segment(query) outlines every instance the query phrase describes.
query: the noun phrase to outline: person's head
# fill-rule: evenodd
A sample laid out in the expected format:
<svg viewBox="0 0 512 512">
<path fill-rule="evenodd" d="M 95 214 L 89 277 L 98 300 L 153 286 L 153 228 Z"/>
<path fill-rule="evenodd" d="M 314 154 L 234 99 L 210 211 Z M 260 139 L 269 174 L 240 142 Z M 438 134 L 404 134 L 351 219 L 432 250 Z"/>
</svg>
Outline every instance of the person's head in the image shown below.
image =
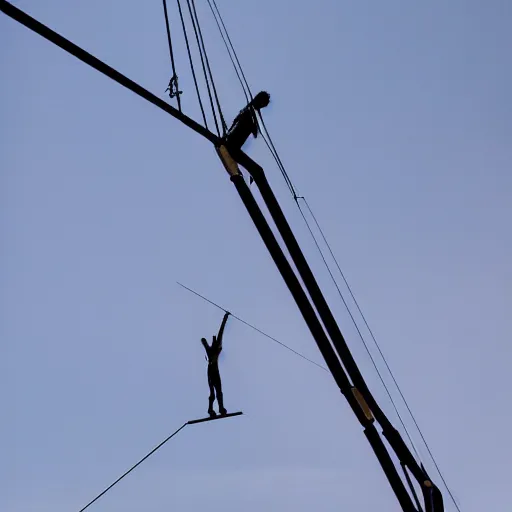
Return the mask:
<svg viewBox="0 0 512 512">
<path fill-rule="evenodd" d="M 269 93 L 265 91 L 260 91 L 254 98 L 252 102 L 252 106 L 256 109 L 259 110 L 269 105 L 270 101 L 270 95 Z"/>
</svg>

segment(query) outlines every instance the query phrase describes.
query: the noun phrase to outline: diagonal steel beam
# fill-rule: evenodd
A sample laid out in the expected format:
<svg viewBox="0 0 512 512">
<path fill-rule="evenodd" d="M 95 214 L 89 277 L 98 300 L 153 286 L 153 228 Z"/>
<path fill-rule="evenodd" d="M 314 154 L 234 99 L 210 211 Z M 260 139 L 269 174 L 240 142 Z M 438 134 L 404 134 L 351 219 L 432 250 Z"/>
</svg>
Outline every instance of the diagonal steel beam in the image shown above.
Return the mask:
<svg viewBox="0 0 512 512">
<path fill-rule="evenodd" d="M 177 119 L 190 128 L 207 139 L 215 145 L 219 145 L 219 138 L 207 129 L 146 89 L 70 41 L 5 0 L 0 0 L 0 10 L 10 17 L 43 37 L 90 66 L 151 103 Z"/>
</svg>

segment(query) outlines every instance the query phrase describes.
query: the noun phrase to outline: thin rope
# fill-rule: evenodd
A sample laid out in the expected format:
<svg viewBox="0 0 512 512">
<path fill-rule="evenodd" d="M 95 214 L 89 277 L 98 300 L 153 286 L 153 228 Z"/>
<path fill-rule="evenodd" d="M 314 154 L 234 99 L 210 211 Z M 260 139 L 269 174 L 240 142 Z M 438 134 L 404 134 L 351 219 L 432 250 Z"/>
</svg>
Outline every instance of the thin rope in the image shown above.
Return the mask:
<svg viewBox="0 0 512 512">
<path fill-rule="evenodd" d="M 331 271 L 318 242 L 303 211 L 300 206 L 297 199 L 303 199 L 300 197 L 296 199 L 298 208 L 311 236 L 332 279 L 335 285 L 339 295 L 348 312 L 351 319 L 364 346 L 377 373 L 380 380 L 383 385 L 401 424 L 404 429 L 414 451 L 419 460 L 420 457 L 410 434 L 390 392 L 388 387 L 385 382 L 376 362 L 369 349 L 348 305 Z"/>
<path fill-rule="evenodd" d="M 136 468 L 143 462 L 147 459 L 161 447 L 169 441 L 173 437 L 189 424 L 187 423 L 189 422 L 185 423 L 177 430 L 158 445 L 154 448 L 145 456 L 109 486 L 79 511 L 80 512 L 84 511 L 91 505 L 99 499 Z"/>
<path fill-rule="evenodd" d="M 364 323 L 369 332 L 390 375 L 402 399 L 427 450 L 430 457 L 433 462 L 440 477 L 458 511 L 461 511 L 455 500 L 436 461 L 427 442 L 407 401 L 377 341 L 376 338 L 365 317 L 340 266 L 322 229 L 307 201 L 304 197 L 301 197 L 309 211 L 332 257 L 339 272 Z"/>
<path fill-rule="evenodd" d="M 390 400 L 400 422 L 418 459 L 421 459 L 410 434 L 401 415 L 389 389 L 385 382 L 376 362 L 371 353 L 348 305 L 326 260 L 322 250 L 299 204 L 298 199 L 302 199 L 307 203 L 304 197 L 298 196 L 273 143 L 260 112 L 260 118 L 264 129 L 269 139 L 269 143 L 265 140 L 270 151 L 283 175 L 284 178 L 293 196 L 302 217 L 328 271 L 331 278 L 337 289 L 339 295 L 348 313 L 368 354 L 382 384 Z M 399 390 L 398 385 L 386 361 L 385 362 L 387 367 L 393 378 L 395 384 Z M 402 393 L 400 392 L 401 397 L 405 402 L 411 416 L 413 416 Z M 378 346 L 382 358 L 385 360 L 382 352 Z M 420 429 L 413 417 L 417 429 Z M 308 209 L 311 210 L 308 204 Z"/>
<path fill-rule="evenodd" d="M 218 121 L 215 109 L 212 95 L 210 87 L 208 75 L 205 63 L 202 49 L 197 28 L 192 9 L 190 0 L 186 0 L 193 28 L 200 57 L 205 81 L 213 117 L 217 132 L 217 133 L 220 138 L 220 133 Z"/>
<path fill-rule="evenodd" d="M 177 76 L 175 66 L 174 54 L 173 50 L 170 30 L 170 26 L 168 17 L 167 4 L 167 0 L 163 0 L 163 5 L 166 27 L 170 55 L 171 63 L 172 67 L 173 77 L 176 77 L 176 89 L 177 87 Z M 181 107 L 181 103 L 180 94 L 177 94 L 176 97 L 179 111 L 182 111 Z"/>
<path fill-rule="evenodd" d="M 198 99 L 201 111 L 206 128 L 208 128 L 207 121 L 201 98 L 200 92 L 196 76 L 194 67 L 187 34 L 186 27 L 182 11 L 180 0 L 177 0 L 177 3 L 183 30 L 185 40 L 191 69 Z"/>
<path fill-rule="evenodd" d="M 322 369 L 327 372 L 330 372 L 327 368 L 303 355 L 292 348 L 273 337 L 251 324 L 247 322 L 241 318 L 230 312 L 229 312 L 232 317 L 266 337 L 285 348 L 291 352 L 305 360 L 310 363 Z M 188 287 L 178 282 L 177 284 L 192 293 L 221 310 L 225 312 L 229 311 L 202 295 Z"/>
<path fill-rule="evenodd" d="M 221 23 L 223 27 L 233 53 L 235 59 L 239 67 L 242 76 L 250 96 L 252 102 L 253 97 L 248 83 L 237 55 L 228 33 L 227 29 L 225 25 L 222 17 L 218 8 L 215 0 L 212 0 L 216 11 L 219 17 Z"/>
<path fill-rule="evenodd" d="M 258 112 L 259 119 L 260 119 L 263 130 L 261 130 L 262 137 L 275 160 L 288 187 L 292 195 L 296 200 L 297 193 L 295 188 L 276 150 L 264 121 L 262 114 Z"/>
<path fill-rule="evenodd" d="M 221 106 L 218 95 L 217 90 L 211 69 L 203 37 L 198 15 L 196 9 L 195 0 L 191 0 L 192 7 L 199 34 L 202 50 L 204 54 L 206 65 L 212 86 L 213 94 L 214 95 L 222 126 L 224 136 L 227 130 L 226 122 L 223 115 Z"/>
<path fill-rule="evenodd" d="M 234 59 L 232 55 L 227 41 L 212 5 L 210 0 L 206 0 L 211 10 L 216 23 L 220 34 L 224 43 L 232 64 L 241 85 L 247 104 L 251 100 L 249 99 L 250 91 L 248 96 L 246 89 L 243 81 Z"/>
</svg>

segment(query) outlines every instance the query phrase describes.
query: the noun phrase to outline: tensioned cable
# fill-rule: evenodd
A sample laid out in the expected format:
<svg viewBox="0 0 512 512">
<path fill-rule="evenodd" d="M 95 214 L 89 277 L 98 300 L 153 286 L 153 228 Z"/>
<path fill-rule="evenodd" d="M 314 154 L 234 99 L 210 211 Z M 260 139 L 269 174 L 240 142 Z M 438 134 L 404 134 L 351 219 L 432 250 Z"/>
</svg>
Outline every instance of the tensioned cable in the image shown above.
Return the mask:
<svg viewBox="0 0 512 512">
<path fill-rule="evenodd" d="M 296 190 L 279 156 L 267 129 L 261 112 L 258 112 L 259 119 L 260 119 L 263 130 L 261 132 L 263 138 L 266 144 L 275 160 L 290 191 L 295 200 L 297 196 Z M 268 143 L 265 136 L 265 135 L 268 137 Z"/>
<path fill-rule="evenodd" d="M 176 78 L 176 89 L 177 87 L 177 75 L 175 65 L 174 55 L 170 30 L 170 26 L 168 17 L 167 4 L 167 0 L 163 0 L 163 5 L 166 27 L 170 56 L 173 75 L 173 78 Z M 181 103 L 180 94 L 177 94 L 176 97 L 179 111 L 182 111 L 181 107 Z"/>
<path fill-rule="evenodd" d="M 310 359 L 297 351 L 268 334 L 234 314 L 229 312 L 232 317 L 266 337 L 280 345 L 296 355 L 322 369 L 327 372 L 330 372 L 327 368 L 316 362 Z M 190 288 L 178 282 L 177 284 L 192 293 L 221 310 L 225 312 L 229 311 Z"/>
<path fill-rule="evenodd" d="M 195 3 L 195 0 L 191 0 L 192 9 L 197 26 L 202 49 L 204 56 L 212 88 L 220 118 L 224 135 L 226 134 L 227 128 L 225 120 L 223 115 L 221 106 L 218 95 L 217 90 L 209 62 L 208 55 L 206 49 L 198 16 Z"/>
<path fill-rule="evenodd" d="M 230 46 L 233 52 L 234 57 L 239 67 L 242 76 L 248 91 L 251 101 L 253 98 L 249 86 L 241 65 L 233 45 L 230 38 L 222 17 L 218 8 L 215 0 L 212 0 L 216 11 L 219 17 L 221 23 L 224 30 Z M 207 1 L 210 3 L 210 0 Z"/>
<path fill-rule="evenodd" d="M 365 325 L 369 332 L 371 337 L 374 342 L 397 389 L 410 415 L 433 462 L 451 498 L 457 509 L 461 512 L 449 488 L 424 436 L 408 403 L 390 368 L 386 359 L 365 317 L 339 264 L 314 214 L 307 201 L 304 197 L 301 197 L 309 211 L 324 241 L 347 288 Z"/>
<path fill-rule="evenodd" d="M 327 269 L 331 278 L 334 283 L 340 297 L 347 310 L 352 321 L 376 371 L 380 380 L 383 385 L 395 411 L 402 425 L 414 451 L 419 460 L 420 457 L 418 451 L 417 451 L 411 436 L 402 418 L 393 398 L 375 361 L 354 318 L 346 301 L 341 291 L 327 262 L 319 244 L 297 200 L 297 205 L 303 219 Z M 303 199 L 301 196 L 296 199 Z"/>
<path fill-rule="evenodd" d="M 203 53 L 200 41 L 198 31 L 192 9 L 190 0 L 186 0 L 192 24 L 200 57 L 205 81 L 213 117 L 217 132 L 220 138 L 220 132 L 216 113 L 213 100 L 212 93 L 210 87 L 208 75 L 206 67 Z"/>
<path fill-rule="evenodd" d="M 330 247 L 324 234 L 305 197 L 301 196 L 296 196 L 294 192 L 294 198 L 301 214 L 330 275 L 347 310 L 369 356 L 390 399 L 394 409 L 418 458 L 421 459 L 417 451 L 406 426 L 399 413 L 397 407 L 379 370 L 374 359 L 371 354 L 359 328 L 345 300 L 331 271 L 320 247 L 298 203 L 298 199 L 302 199 L 305 203 L 313 218 L 329 250 L 334 261 L 367 328 L 391 377 L 422 440 L 434 465 L 456 508 L 460 512 L 460 509 L 443 475 L 419 425 L 380 347 L 348 283 L 341 268 Z M 281 170 L 283 174 L 288 176 L 279 157 L 272 152 L 278 166 Z M 268 132 L 265 126 L 265 130 L 270 138 Z M 276 153 L 274 144 L 272 147 Z M 289 178 L 285 178 L 288 184 Z M 264 122 L 260 113 L 263 124 Z"/>
<path fill-rule="evenodd" d="M 80 512 L 84 511 L 91 505 L 95 502 L 105 494 L 124 478 L 135 469 L 143 462 L 147 459 L 160 448 L 165 444 L 173 437 L 189 424 L 189 422 L 185 423 L 177 430 L 169 436 L 135 464 L 115 481 L 99 494 L 79 511 Z"/>
<path fill-rule="evenodd" d="M 208 128 L 207 121 L 201 98 L 200 92 L 196 76 L 192 58 L 190 47 L 188 39 L 186 27 L 182 11 L 181 4 L 180 0 L 177 0 L 177 3 L 183 30 L 185 40 L 191 69 L 198 99 L 202 115 L 206 128 Z"/>
<path fill-rule="evenodd" d="M 210 0 L 206 0 L 212 12 L 215 21 L 219 30 L 219 32 L 225 45 L 227 51 L 232 64 L 236 74 L 242 87 L 243 92 L 247 103 L 250 102 L 248 92 L 247 94 L 245 86 L 239 71 L 233 57 L 231 54 L 230 48 L 222 30 L 221 26 L 217 18 L 217 16 L 214 10 Z"/>
<path fill-rule="evenodd" d="M 154 448 L 134 465 L 92 500 L 78 512 L 82 512 L 104 495 L 118 483 L 147 459 L 183 429 L 187 426 L 207 422 L 209 422 L 225 418 L 239 416 L 243 414 L 240 410 L 239 412 L 230 413 L 218 416 L 190 420 L 183 424 L 183 425 Z"/>
<path fill-rule="evenodd" d="M 293 195 L 300 213 L 314 242 L 316 247 L 320 254 L 324 264 L 353 323 L 367 353 L 390 400 L 394 410 L 405 432 L 418 459 L 421 459 L 412 439 L 412 437 L 401 415 L 389 389 L 367 344 L 344 297 L 332 272 L 320 246 L 307 219 L 298 202 L 299 198 L 306 202 L 306 199 L 302 196 L 296 196 L 295 189 L 273 144 L 260 112 L 260 117 L 263 126 L 270 140 L 271 152 L 287 183 Z M 380 348 L 378 346 L 380 355 L 384 359 L 389 372 L 391 373 L 390 368 Z M 404 397 L 400 390 L 396 381 L 393 376 L 393 381 L 399 390 L 401 396 L 405 403 Z M 410 414 L 412 414 L 409 408 L 408 409 Z M 266 145 L 270 149 L 269 144 Z M 308 204 L 308 209 L 311 210 Z M 377 343 L 374 337 L 375 344 Z"/>
</svg>

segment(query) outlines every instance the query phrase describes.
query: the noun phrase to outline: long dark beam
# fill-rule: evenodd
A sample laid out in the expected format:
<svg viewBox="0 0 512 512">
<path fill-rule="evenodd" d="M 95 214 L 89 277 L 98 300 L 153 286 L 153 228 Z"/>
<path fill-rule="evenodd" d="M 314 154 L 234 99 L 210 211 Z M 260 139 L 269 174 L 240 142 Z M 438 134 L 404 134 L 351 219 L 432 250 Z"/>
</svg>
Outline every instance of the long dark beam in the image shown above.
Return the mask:
<svg viewBox="0 0 512 512">
<path fill-rule="evenodd" d="M 306 287 L 339 356 L 345 367 L 348 374 L 368 404 L 375 417 L 383 429 L 383 433 L 399 458 L 410 470 L 420 485 L 428 507 L 433 501 L 433 494 L 436 488 L 426 472 L 418 463 L 397 430 L 391 423 L 376 401 L 368 387 L 354 359 L 343 335 L 317 282 L 278 202 L 267 180 L 263 169 L 247 155 L 239 151 L 233 151 L 232 155 L 238 163 L 244 167 L 252 176 L 291 256 L 294 263 Z M 441 512 L 445 509 L 437 507 L 436 512 Z"/>
<path fill-rule="evenodd" d="M 207 129 L 146 89 L 70 41 L 5 0 L 0 0 L 0 10 L 10 17 L 64 50 L 90 66 L 151 103 L 177 119 L 197 133 L 201 135 L 214 144 L 218 145 L 219 141 L 218 137 Z"/>
<path fill-rule="evenodd" d="M 404 512 L 416 512 L 414 505 L 401 479 L 385 446 L 374 425 L 373 420 L 366 416 L 361 405 L 357 400 L 349 380 L 335 353 L 313 308 L 296 275 L 278 243 L 260 208 L 254 199 L 242 175 L 236 173 L 230 177 L 252 220 L 294 299 L 320 350 L 341 392 L 345 397 L 362 425 L 367 439 L 377 458 Z"/>
<path fill-rule="evenodd" d="M 201 125 L 143 87 L 67 39 L 5 0 L 0 0 L 0 11 L 15 20 L 90 66 L 151 103 L 180 121 L 188 127 L 204 137 L 218 148 L 222 142 L 219 137 Z M 239 158 L 249 165 L 257 165 L 244 151 L 239 151 Z"/>
</svg>

